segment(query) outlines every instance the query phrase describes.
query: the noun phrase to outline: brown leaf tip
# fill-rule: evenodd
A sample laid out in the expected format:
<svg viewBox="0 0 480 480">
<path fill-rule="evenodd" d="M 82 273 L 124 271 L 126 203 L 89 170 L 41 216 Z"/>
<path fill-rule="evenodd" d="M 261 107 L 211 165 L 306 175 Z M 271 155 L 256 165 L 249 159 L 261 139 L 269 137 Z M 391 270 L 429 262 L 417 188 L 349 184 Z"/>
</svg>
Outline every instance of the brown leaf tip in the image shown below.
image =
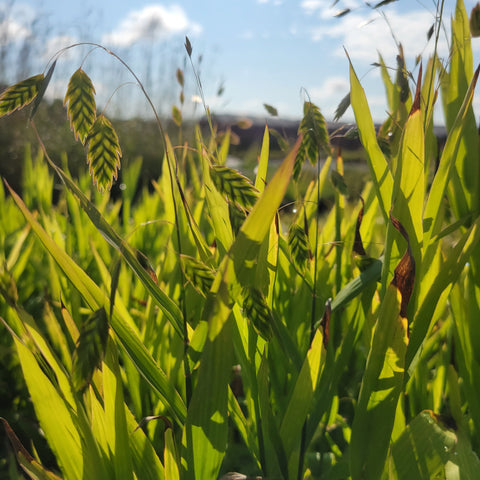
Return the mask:
<svg viewBox="0 0 480 480">
<path fill-rule="evenodd" d="M 421 106 L 421 92 L 422 70 L 422 63 L 420 63 L 419 72 L 417 81 L 416 90 L 414 101 L 410 112 L 410 116 L 412 116 L 416 111 L 420 110 Z"/>
<path fill-rule="evenodd" d="M 405 239 L 407 242 L 407 249 L 394 271 L 394 276 L 391 282 L 399 291 L 402 297 L 400 314 L 403 318 L 407 318 L 407 308 L 413 291 L 415 275 L 415 261 L 412 253 L 408 235 L 405 229 L 398 219 L 397 220 L 390 211 L 390 219 L 393 225 Z"/>
</svg>

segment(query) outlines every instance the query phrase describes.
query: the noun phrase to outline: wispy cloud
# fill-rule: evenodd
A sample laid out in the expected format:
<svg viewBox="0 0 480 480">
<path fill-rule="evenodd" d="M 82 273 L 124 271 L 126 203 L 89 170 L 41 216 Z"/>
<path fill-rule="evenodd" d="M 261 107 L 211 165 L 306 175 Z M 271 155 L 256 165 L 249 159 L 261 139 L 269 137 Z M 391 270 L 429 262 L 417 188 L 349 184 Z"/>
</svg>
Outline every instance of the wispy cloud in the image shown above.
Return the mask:
<svg viewBox="0 0 480 480">
<path fill-rule="evenodd" d="M 157 4 L 148 6 L 139 10 L 133 11 L 121 22 L 117 29 L 105 35 L 101 41 L 104 43 L 122 47 L 127 47 L 137 42 L 144 40 L 154 41 L 163 39 L 175 34 L 182 33 L 186 33 L 193 34 L 201 32 L 202 27 L 188 18 L 184 10 L 178 5 L 165 6 Z"/>
<path fill-rule="evenodd" d="M 427 44 L 427 30 L 433 22 L 432 14 L 424 10 L 401 12 L 397 10 L 390 10 L 386 15 L 387 22 L 377 11 L 369 12 L 364 15 L 353 12 L 341 18 L 337 18 L 335 22 L 323 23 L 311 30 L 311 36 L 314 41 L 325 41 L 335 39 L 338 46 L 333 53 L 337 56 L 344 57 L 344 46 L 353 60 L 373 62 L 378 60 L 377 51 L 387 60 L 392 61 L 398 52 L 394 37 L 403 45 L 405 54 L 408 58 L 412 58 L 420 54 L 427 55 L 433 52 L 433 39 Z M 446 41 L 440 37 L 438 52 L 440 56 L 449 54 Z"/>
<path fill-rule="evenodd" d="M 0 46 L 4 46 L 16 42 L 21 41 L 30 36 L 31 32 L 29 28 L 12 19 L 6 19 L 0 22 Z"/>
<path fill-rule="evenodd" d="M 258 3 L 263 4 L 271 4 L 275 6 L 279 6 L 283 4 L 285 2 L 282 0 L 257 0 Z"/>
</svg>

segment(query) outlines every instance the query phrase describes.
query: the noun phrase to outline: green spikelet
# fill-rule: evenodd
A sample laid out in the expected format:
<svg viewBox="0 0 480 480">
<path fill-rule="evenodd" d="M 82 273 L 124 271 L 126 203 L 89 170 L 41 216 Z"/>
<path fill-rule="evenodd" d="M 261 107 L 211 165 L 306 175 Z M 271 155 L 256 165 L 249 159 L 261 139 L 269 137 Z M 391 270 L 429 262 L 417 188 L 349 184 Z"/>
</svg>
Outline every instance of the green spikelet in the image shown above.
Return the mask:
<svg viewBox="0 0 480 480">
<path fill-rule="evenodd" d="M 303 137 L 301 145 L 297 153 L 294 169 L 294 178 L 297 180 L 304 162 L 307 157 L 313 166 L 316 163 L 320 154 L 328 154 L 330 149 L 328 132 L 325 120 L 318 107 L 310 102 L 304 102 L 304 116 L 299 127 L 299 132 Z"/>
<path fill-rule="evenodd" d="M 308 261 L 311 259 L 312 255 L 308 243 L 308 238 L 304 229 L 297 224 L 292 224 L 289 229 L 288 238 L 288 244 L 291 258 L 295 266 L 302 272 L 304 272 Z"/>
<path fill-rule="evenodd" d="M 265 297 L 259 289 L 252 287 L 248 287 L 244 289 L 244 295 L 243 308 L 245 316 L 248 320 L 250 320 L 256 332 L 268 342 L 273 337 L 272 323 L 272 313 L 266 302 Z"/>
<path fill-rule="evenodd" d="M 233 169 L 224 166 L 216 165 L 210 168 L 210 175 L 215 186 L 220 193 L 227 196 L 227 197 L 231 202 L 236 203 L 243 207 L 248 208 L 252 207 L 255 203 L 258 197 L 258 192 L 254 186 L 250 183 L 249 179 L 237 171 Z"/>
<path fill-rule="evenodd" d="M 186 278 L 192 285 L 196 291 L 205 297 L 209 291 L 213 282 L 215 274 L 211 269 L 198 260 L 190 256 L 184 255 L 180 255 L 182 269 Z"/>
<path fill-rule="evenodd" d="M 39 74 L 28 78 L 6 89 L 0 96 L 0 116 L 8 115 L 17 110 L 21 109 L 32 102 L 38 94 L 41 87 L 45 79 L 44 74 Z"/>
<path fill-rule="evenodd" d="M 103 307 L 92 313 L 81 327 L 79 336 L 73 356 L 72 371 L 72 380 L 74 388 L 78 391 L 84 390 L 91 381 L 95 369 L 98 368 L 103 358 L 107 343 L 109 327 L 105 310 Z"/>
<path fill-rule="evenodd" d="M 64 104 L 67 105 L 67 114 L 69 118 L 71 127 L 77 140 L 80 140 L 83 145 L 85 143 L 87 136 L 96 118 L 96 105 L 94 97 L 95 90 L 89 77 L 83 70 L 79 68 L 70 79 L 64 100 Z"/>
<path fill-rule="evenodd" d="M 100 192 L 109 191 L 112 185 L 113 180 L 117 178 L 118 172 L 121 166 L 120 162 L 121 152 L 117 135 L 110 121 L 102 114 L 95 121 L 86 139 L 88 145 L 87 160 L 89 167 L 89 171 L 95 184 Z"/>
</svg>

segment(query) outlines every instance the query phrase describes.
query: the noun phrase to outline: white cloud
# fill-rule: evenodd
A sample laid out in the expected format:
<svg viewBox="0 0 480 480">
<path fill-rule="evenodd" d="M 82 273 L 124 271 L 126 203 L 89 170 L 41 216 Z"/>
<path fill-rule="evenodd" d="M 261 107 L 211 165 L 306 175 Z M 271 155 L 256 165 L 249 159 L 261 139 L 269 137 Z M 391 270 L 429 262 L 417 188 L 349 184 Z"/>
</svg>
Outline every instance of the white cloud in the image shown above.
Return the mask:
<svg viewBox="0 0 480 480">
<path fill-rule="evenodd" d="M 61 50 L 74 44 L 79 41 L 74 37 L 69 35 L 59 35 L 48 39 L 45 45 L 43 55 L 42 55 L 44 59 L 49 60 L 57 53 Z M 62 55 L 63 60 L 67 58 L 69 59 L 76 58 L 74 51 L 76 49 L 67 49 Z"/>
<path fill-rule="evenodd" d="M 0 46 L 4 46 L 14 42 L 17 42 L 29 37 L 31 33 L 30 29 L 21 24 L 14 20 L 10 19 L 6 19 L 0 22 Z"/>
<path fill-rule="evenodd" d="M 283 4 L 284 3 L 283 0 L 257 0 L 258 3 L 262 4 L 266 4 L 270 3 L 275 6 L 279 6 Z"/>
<path fill-rule="evenodd" d="M 411 59 L 422 53 L 424 58 L 433 52 L 433 38 L 427 46 L 427 30 L 434 20 L 431 14 L 424 10 L 405 12 L 400 12 L 392 9 L 387 15 L 389 25 L 377 12 L 370 12 L 367 16 L 356 13 L 351 13 L 333 22 L 314 28 L 311 32 L 313 41 L 325 41 L 332 38 L 336 39 L 336 43 L 341 46 L 334 51 L 335 56 L 345 57 L 344 46 L 352 59 L 367 62 L 373 62 L 378 61 L 378 52 L 382 54 L 387 63 L 392 63 L 398 52 L 392 33 L 403 46 L 406 57 Z M 438 53 L 441 57 L 448 54 L 447 42 L 440 36 Z"/>
<path fill-rule="evenodd" d="M 336 7 L 331 0 L 303 0 L 300 6 L 303 11 L 308 15 L 312 15 L 318 11 L 321 18 L 327 18 L 331 19 L 333 15 L 340 10 L 347 9 L 354 9 L 358 8 L 361 4 L 356 0 L 343 0 L 341 4 L 341 8 Z"/>
<path fill-rule="evenodd" d="M 202 29 L 200 25 L 190 20 L 182 8 L 178 5 L 172 5 L 168 7 L 158 4 L 154 4 L 146 7 L 142 9 L 130 12 L 126 18 L 121 22 L 117 29 L 104 36 L 102 43 L 112 44 L 117 46 L 126 47 L 142 40 L 159 40 L 178 33 L 186 33 L 193 34 L 201 32 Z"/>
</svg>

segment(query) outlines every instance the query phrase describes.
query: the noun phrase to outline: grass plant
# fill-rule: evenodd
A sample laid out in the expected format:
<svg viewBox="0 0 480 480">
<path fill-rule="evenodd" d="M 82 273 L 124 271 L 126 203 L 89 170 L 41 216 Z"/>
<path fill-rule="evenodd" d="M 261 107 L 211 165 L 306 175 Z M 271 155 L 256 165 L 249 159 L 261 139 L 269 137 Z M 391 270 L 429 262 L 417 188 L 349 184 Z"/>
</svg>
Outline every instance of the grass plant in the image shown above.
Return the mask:
<svg viewBox="0 0 480 480">
<path fill-rule="evenodd" d="M 21 197 L 5 182 L 0 185 L 0 314 L 3 326 L 2 347 L 11 359 L 7 369 L 21 371 L 38 423 L 37 435 L 21 442 L 17 417 L 27 410 L 5 411 L 2 421 L 16 460 L 27 476 L 37 479 L 230 479 L 237 478 L 294 479 L 474 479 L 479 469 L 480 429 L 480 329 L 480 220 L 478 131 L 471 105 L 479 70 L 474 73 L 468 19 L 462 0 L 458 0 L 451 26 L 451 51 L 447 67 L 434 55 L 412 75 L 407 72 L 400 45 L 398 74 L 392 79 L 381 57 L 379 63 L 387 93 L 389 118 L 376 132 L 367 99 L 351 62 L 349 99 L 372 178 L 354 203 L 348 203 L 342 152 L 331 148 L 323 115 L 317 106 L 306 101 L 298 138 L 273 176 L 269 174 L 270 131 L 266 126 L 255 179 L 251 180 L 225 165 L 230 143 L 229 130 L 220 135 L 212 121 L 209 135 L 196 128 L 194 143 L 174 146 L 156 116 L 164 153 L 161 176 L 134 198 L 142 159 L 122 167 L 124 189 L 119 200 L 110 199 L 109 191 L 121 166 L 121 141 L 105 111 L 97 113 L 93 83 L 81 67 L 71 78 L 65 100 L 74 137 L 85 146 L 88 171 L 75 179 L 69 174 L 67 158 L 53 160 L 39 134 L 37 158 L 27 149 Z M 0 97 L 0 114 L 7 115 L 32 103 L 30 123 L 35 132 L 35 111 L 51 79 L 60 54 L 46 72 L 9 87 Z M 294 217 L 284 221 L 281 205 L 288 187 L 300 179 L 305 161 L 316 169 L 315 178 L 297 199 Z M 441 94 L 448 136 L 443 150 L 437 153 L 432 118 Z M 330 182 L 335 190 L 335 205 L 322 217 L 318 207 Z M 182 93 L 171 114 L 182 132 L 183 72 L 176 72 Z M 45 458 L 40 430 L 56 460 Z M 11 457 L 7 478 L 21 478 Z M 51 200 L 53 188 L 61 188 L 55 203 Z M 194 50 L 187 37 L 187 56 Z"/>
</svg>

